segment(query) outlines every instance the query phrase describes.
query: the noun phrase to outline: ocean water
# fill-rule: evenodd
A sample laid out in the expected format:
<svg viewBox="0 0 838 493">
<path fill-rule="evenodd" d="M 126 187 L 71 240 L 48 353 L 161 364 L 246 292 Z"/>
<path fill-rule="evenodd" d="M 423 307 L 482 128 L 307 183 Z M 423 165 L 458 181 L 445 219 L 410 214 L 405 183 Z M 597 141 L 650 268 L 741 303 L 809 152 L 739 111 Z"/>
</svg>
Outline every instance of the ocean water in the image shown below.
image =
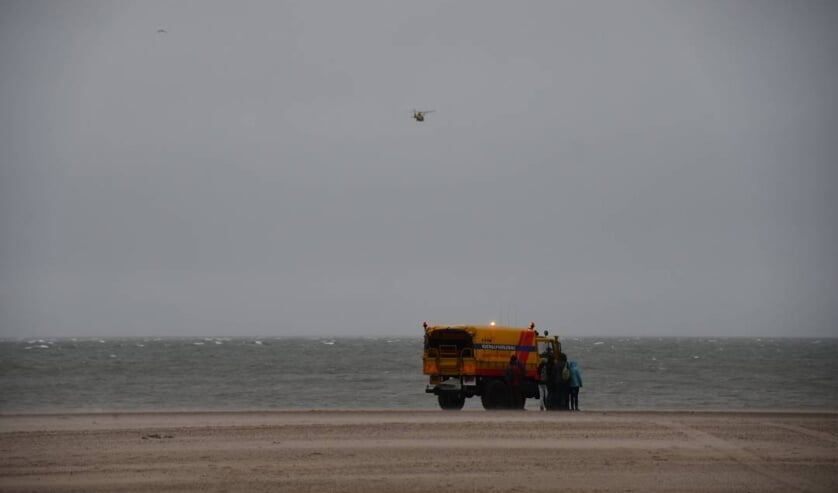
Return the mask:
<svg viewBox="0 0 838 493">
<path fill-rule="evenodd" d="M 427 379 L 421 372 L 422 336 L 407 338 L 137 338 L 0 340 L 0 413 L 174 410 L 374 409 L 437 409 L 436 397 L 424 392 Z M 838 410 L 838 339 L 662 338 L 561 338 L 568 357 L 579 362 L 584 384 L 580 394 L 580 409 L 781 409 Z M 465 409 L 482 409 L 478 397 L 467 400 Z M 537 401 L 529 399 L 526 407 L 537 410 Z"/>
</svg>

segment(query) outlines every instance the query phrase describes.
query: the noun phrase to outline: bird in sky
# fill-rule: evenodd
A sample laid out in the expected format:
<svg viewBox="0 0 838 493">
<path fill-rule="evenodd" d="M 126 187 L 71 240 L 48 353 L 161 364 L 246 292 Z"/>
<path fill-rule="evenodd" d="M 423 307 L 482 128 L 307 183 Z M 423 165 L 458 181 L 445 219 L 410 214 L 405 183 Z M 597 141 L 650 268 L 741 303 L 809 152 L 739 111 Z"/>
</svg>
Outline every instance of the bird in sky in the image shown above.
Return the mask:
<svg viewBox="0 0 838 493">
<path fill-rule="evenodd" d="M 162 29 L 158 29 L 157 32 L 159 34 L 166 34 L 168 33 L 167 30 L 160 28 Z"/>
<path fill-rule="evenodd" d="M 418 122 L 423 122 L 425 118 L 425 114 L 434 112 L 436 110 L 425 110 L 421 111 L 417 110 L 413 110 L 413 118 Z"/>
</svg>

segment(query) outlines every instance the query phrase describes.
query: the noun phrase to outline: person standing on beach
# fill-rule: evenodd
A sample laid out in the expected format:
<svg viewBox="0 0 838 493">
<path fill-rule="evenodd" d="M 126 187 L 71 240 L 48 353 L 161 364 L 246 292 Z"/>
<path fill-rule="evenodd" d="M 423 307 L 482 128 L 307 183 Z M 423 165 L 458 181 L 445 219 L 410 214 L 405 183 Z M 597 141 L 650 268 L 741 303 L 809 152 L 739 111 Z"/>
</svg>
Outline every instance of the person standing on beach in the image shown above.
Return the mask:
<svg viewBox="0 0 838 493">
<path fill-rule="evenodd" d="M 555 410 L 558 405 L 558 388 L 556 375 L 558 367 L 556 360 L 552 351 L 548 351 L 548 370 L 547 374 L 548 378 L 547 389 L 547 395 L 546 410 Z"/>
<path fill-rule="evenodd" d="M 506 370 L 506 381 L 509 391 L 509 408 L 514 409 L 519 409 L 523 408 L 523 403 L 522 384 L 525 374 L 525 368 L 518 360 L 517 356 L 513 354 L 510 358 L 509 364 Z"/>
<path fill-rule="evenodd" d="M 578 399 L 579 389 L 583 386 L 581 374 L 576 361 L 571 361 L 569 365 L 569 379 L 568 383 L 569 387 L 570 409 L 573 410 L 578 411 Z"/>
<path fill-rule="evenodd" d="M 555 365 L 554 365 L 552 353 L 547 351 L 541 359 L 538 367 L 539 383 L 540 409 L 543 411 L 550 408 L 549 401 L 551 391 L 549 387 L 552 387 L 551 382 L 553 375 Z"/>
<path fill-rule="evenodd" d="M 569 387 L 568 383 L 569 379 L 569 367 L 566 353 L 562 352 L 559 355 L 559 360 L 555 370 L 556 393 L 555 405 L 554 409 L 561 410 L 569 410 Z"/>
</svg>

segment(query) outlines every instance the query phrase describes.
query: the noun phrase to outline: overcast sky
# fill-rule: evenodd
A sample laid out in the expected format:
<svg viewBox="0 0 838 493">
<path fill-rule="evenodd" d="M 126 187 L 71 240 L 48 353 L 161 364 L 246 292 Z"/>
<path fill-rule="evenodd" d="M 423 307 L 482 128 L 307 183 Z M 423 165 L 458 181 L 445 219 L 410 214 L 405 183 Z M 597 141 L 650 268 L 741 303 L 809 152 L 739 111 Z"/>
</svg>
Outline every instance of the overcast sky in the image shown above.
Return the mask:
<svg viewBox="0 0 838 493">
<path fill-rule="evenodd" d="M 421 335 L 421 323 L 529 323 L 567 335 L 838 336 L 838 3 L 805 1 L 415 2 L 2 1 L 0 5 L 0 337 L 171 335 Z M 422 124 L 411 119 L 412 109 L 436 110 Z"/>
</svg>

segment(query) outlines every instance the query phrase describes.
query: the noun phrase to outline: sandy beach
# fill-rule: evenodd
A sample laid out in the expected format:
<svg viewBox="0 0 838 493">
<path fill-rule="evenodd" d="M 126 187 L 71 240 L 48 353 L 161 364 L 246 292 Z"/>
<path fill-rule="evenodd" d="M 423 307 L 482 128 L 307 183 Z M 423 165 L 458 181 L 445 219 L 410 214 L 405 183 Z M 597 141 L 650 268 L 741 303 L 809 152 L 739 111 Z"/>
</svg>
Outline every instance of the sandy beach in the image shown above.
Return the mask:
<svg viewBox="0 0 838 493">
<path fill-rule="evenodd" d="M 0 416 L 0 491 L 139 491 L 343 491 L 347 492 L 494 491 L 717 491 L 740 492 L 838 491 L 838 413 L 778 412 L 642 412 L 584 411 L 579 413 L 394 411 L 290 411 L 276 412 L 140 413 Z"/>
</svg>

